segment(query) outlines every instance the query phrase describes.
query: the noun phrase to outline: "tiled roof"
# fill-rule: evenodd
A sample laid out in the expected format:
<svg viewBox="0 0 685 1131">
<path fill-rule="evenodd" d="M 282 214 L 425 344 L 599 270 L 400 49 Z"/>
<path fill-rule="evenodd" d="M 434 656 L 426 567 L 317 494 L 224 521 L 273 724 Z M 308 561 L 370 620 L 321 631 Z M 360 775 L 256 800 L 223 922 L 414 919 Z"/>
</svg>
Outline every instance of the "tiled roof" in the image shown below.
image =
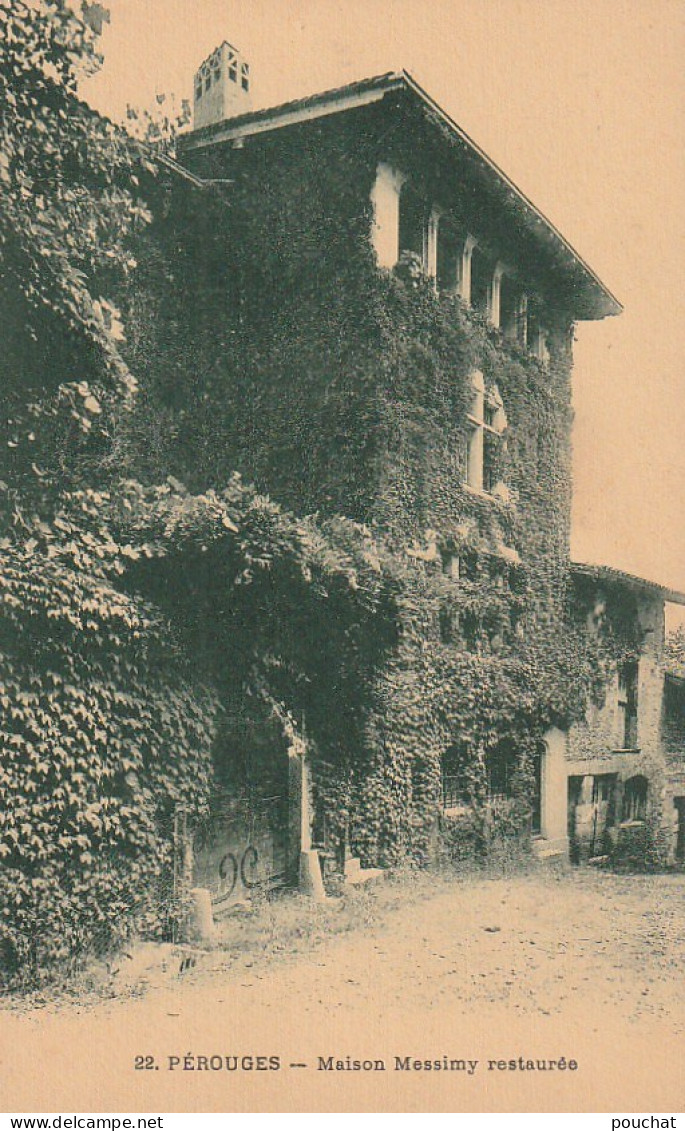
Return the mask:
<svg viewBox="0 0 685 1131">
<path fill-rule="evenodd" d="M 642 590 L 660 598 L 667 603 L 685 605 L 685 593 L 661 585 L 610 566 L 573 562 L 571 566 L 571 572 L 578 576 L 587 577 L 597 581 L 619 584 L 625 587 Z"/>
</svg>

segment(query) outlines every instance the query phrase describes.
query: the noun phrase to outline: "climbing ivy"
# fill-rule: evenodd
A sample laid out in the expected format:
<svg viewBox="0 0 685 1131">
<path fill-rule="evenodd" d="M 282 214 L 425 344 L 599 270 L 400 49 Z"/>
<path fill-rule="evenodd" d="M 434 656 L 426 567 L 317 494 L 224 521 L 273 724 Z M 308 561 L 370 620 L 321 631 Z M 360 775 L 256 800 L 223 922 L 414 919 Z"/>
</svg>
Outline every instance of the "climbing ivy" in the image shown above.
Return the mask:
<svg viewBox="0 0 685 1131">
<path fill-rule="evenodd" d="M 136 481 L 66 493 L 33 539 L 5 537 L 0 545 L 0 660 L 3 763 L 0 773 L 1 977 L 31 981 L 95 949 L 104 952 L 133 929 L 167 933 L 179 919 L 181 890 L 174 883 L 174 814 L 181 808 L 195 825 L 207 811 L 214 775 L 215 744 L 226 706 L 237 699 L 274 718 L 290 745 L 301 739 L 303 717 L 314 742 L 323 745 L 333 725 L 354 731 L 357 702 L 351 691 L 353 679 L 376 662 L 391 634 L 394 585 L 385 575 L 369 532 L 342 519 L 320 524 L 292 517 L 234 477 L 225 491 L 192 496 L 179 481 L 145 489 Z M 321 686 L 333 684 L 339 700 L 334 722 L 320 709 Z"/>
<path fill-rule="evenodd" d="M 381 664 L 358 672 L 358 724 L 351 732 L 341 727 L 335 687 L 321 683 L 319 709 L 333 721 L 318 747 L 320 824 L 338 847 L 347 839 L 367 862 L 428 858 L 439 806 L 442 754 L 456 743 L 466 744 L 469 753 L 467 803 L 485 829 L 487 757 L 503 741 L 516 751 L 511 784 L 514 797 L 503 822 L 528 825 L 535 757 L 546 728 L 580 718 L 592 680 L 580 625 L 567 630 L 570 499 L 570 317 L 563 307 L 548 307 L 550 358 L 544 363 L 502 335 L 455 297 L 440 296 L 406 256 L 395 272 L 378 271 L 369 241 L 371 189 L 387 125 L 379 109 L 308 125 L 295 136 L 273 134 L 240 150 L 183 154 L 203 176 L 231 181 L 230 188 L 168 188 L 164 208 L 148 231 L 143 272 L 127 299 L 130 358 L 146 376 L 129 440 L 131 465 L 142 478 L 150 474 L 151 453 L 171 475 L 189 476 L 197 489 L 219 484 L 232 467 L 298 514 L 344 515 L 369 527 L 397 586 L 396 638 Z M 495 498 L 464 487 L 464 453 L 474 370 L 502 397 L 509 426 L 492 459 L 510 493 Z M 465 565 L 458 579 L 445 572 L 450 555 Z M 147 416 L 166 422 L 151 444 Z M 404 169 L 417 159 L 406 151 L 397 158 Z"/>
</svg>

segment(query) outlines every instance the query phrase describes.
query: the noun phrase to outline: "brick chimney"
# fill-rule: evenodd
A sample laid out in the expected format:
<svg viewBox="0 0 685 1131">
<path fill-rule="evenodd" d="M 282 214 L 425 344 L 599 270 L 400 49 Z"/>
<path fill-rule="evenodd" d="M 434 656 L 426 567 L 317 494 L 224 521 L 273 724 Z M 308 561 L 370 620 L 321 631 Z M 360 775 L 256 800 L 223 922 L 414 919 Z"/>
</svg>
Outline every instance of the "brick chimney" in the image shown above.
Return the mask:
<svg viewBox="0 0 685 1131">
<path fill-rule="evenodd" d="M 195 75 L 194 86 L 194 129 L 201 128 L 247 112 L 251 109 L 251 83 L 249 67 L 239 52 L 225 40 L 201 65 Z"/>
</svg>

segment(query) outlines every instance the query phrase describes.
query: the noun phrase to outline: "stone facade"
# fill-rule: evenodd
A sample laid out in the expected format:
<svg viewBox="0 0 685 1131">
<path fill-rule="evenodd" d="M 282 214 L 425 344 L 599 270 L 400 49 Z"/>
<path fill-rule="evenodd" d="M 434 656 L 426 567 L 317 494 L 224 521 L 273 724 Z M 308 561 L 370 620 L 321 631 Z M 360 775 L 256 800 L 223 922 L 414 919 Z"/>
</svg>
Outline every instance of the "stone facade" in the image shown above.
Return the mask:
<svg viewBox="0 0 685 1131">
<path fill-rule="evenodd" d="M 677 696 L 667 694 L 664 651 L 666 599 L 685 603 L 682 595 L 608 568 L 575 567 L 575 615 L 583 619 L 589 637 L 603 647 L 604 681 L 589 705 L 584 721 L 569 728 L 565 763 L 569 789 L 569 828 L 573 851 L 580 856 L 599 856 L 616 851 L 621 839 L 638 835 L 642 823 L 651 829 L 656 853 L 672 861 L 677 856 L 678 808 L 674 798 L 682 796 L 685 779 L 685 752 L 677 724 Z"/>
</svg>

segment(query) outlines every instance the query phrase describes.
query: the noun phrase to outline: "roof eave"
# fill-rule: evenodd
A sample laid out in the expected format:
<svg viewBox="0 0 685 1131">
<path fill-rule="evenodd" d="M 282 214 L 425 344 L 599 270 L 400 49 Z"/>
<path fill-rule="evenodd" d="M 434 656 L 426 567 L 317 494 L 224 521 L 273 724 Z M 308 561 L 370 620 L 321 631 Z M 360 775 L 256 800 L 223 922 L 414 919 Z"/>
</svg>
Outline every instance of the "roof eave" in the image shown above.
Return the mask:
<svg viewBox="0 0 685 1131">
<path fill-rule="evenodd" d="M 253 111 L 182 135 L 180 141 L 182 150 L 190 151 L 224 143 L 234 142 L 322 117 L 340 113 L 382 101 L 388 94 L 400 90 L 408 90 L 426 106 L 501 185 L 509 197 L 518 204 L 526 221 L 536 237 L 550 243 L 563 262 L 564 270 L 576 275 L 578 292 L 572 305 L 574 317 L 580 320 L 595 320 L 620 314 L 623 306 L 552 222 L 548 219 L 483 150 L 439 105 L 407 71 L 392 72 L 268 109 Z"/>
<path fill-rule="evenodd" d="M 685 606 L 685 593 L 625 572 L 614 567 L 577 562 L 571 562 L 571 569 L 572 574 L 600 582 L 612 583 L 645 592 L 667 603 Z"/>
</svg>

